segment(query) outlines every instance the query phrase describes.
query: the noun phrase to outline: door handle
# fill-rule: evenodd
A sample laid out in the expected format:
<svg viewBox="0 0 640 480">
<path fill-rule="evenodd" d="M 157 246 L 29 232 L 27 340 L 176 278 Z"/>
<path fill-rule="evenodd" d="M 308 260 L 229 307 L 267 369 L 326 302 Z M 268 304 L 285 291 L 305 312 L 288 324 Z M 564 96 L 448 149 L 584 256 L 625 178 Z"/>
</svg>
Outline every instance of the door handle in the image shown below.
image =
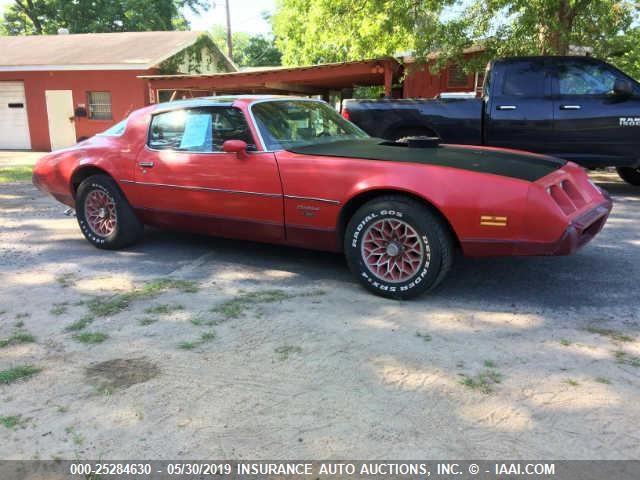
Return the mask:
<svg viewBox="0 0 640 480">
<path fill-rule="evenodd" d="M 499 105 L 495 108 L 497 108 L 497 110 L 516 110 L 517 108 L 517 106 L 513 105 Z"/>
<path fill-rule="evenodd" d="M 560 110 L 580 110 L 582 106 L 578 105 L 560 105 Z"/>
<path fill-rule="evenodd" d="M 141 167 L 147 168 L 151 168 L 154 166 L 154 162 L 152 161 L 142 161 L 144 162 L 140 162 L 137 164 Z"/>
</svg>

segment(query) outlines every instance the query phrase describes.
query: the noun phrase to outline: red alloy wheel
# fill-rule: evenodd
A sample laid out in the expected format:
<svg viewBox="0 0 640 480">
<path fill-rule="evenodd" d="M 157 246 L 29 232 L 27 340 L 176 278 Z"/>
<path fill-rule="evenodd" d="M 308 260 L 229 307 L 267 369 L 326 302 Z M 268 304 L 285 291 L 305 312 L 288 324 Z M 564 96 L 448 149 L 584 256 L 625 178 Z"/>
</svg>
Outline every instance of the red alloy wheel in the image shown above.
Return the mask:
<svg viewBox="0 0 640 480">
<path fill-rule="evenodd" d="M 114 199 L 104 191 L 95 189 L 89 192 L 85 200 L 84 207 L 85 218 L 91 230 L 97 235 L 103 237 L 107 237 L 112 234 L 116 227 L 117 223 L 117 213 Z"/>
<path fill-rule="evenodd" d="M 392 283 L 400 283 L 409 280 L 417 273 L 429 251 L 428 243 L 424 245 L 420 236 L 412 226 L 402 220 L 392 219 L 381 219 L 369 226 L 364 234 L 361 246 L 362 259 L 369 270 L 382 281 Z"/>
</svg>

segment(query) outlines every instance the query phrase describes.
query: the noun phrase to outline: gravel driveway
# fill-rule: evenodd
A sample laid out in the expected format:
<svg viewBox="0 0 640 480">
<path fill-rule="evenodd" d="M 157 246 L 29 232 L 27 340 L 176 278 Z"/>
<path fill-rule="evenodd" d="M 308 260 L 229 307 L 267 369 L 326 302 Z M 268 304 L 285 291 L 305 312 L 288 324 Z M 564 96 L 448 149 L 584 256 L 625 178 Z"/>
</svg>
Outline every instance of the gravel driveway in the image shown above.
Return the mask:
<svg viewBox="0 0 640 480">
<path fill-rule="evenodd" d="M 576 256 L 557 258 L 458 260 L 450 276 L 438 291 L 411 302 L 388 301 L 368 294 L 353 281 L 340 255 L 150 230 L 142 244 L 123 252 L 94 250 L 82 237 L 74 219 L 62 216 L 63 208 L 25 182 L 0 186 L 0 458 L 206 459 L 423 458 L 638 459 L 640 454 L 640 295 L 640 190 L 621 183 L 613 173 L 594 174 L 594 178 L 614 195 L 614 211 L 602 234 Z"/>
</svg>

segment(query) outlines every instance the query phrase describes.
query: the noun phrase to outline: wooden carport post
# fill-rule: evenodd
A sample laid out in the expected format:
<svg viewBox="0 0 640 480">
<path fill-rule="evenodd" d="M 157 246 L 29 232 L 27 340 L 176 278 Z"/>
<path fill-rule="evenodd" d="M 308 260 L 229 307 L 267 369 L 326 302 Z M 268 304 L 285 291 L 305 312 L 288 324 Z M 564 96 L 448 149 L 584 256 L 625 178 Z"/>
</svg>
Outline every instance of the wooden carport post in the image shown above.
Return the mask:
<svg viewBox="0 0 640 480">
<path fill-rule="evenodd" d="M 391 97 L 392 93 L 393 73 L 393 68 L 390 62 L 386 61 L 383 63 L 384 75 L 384 93 L 385 97 Z"/>
</svg>

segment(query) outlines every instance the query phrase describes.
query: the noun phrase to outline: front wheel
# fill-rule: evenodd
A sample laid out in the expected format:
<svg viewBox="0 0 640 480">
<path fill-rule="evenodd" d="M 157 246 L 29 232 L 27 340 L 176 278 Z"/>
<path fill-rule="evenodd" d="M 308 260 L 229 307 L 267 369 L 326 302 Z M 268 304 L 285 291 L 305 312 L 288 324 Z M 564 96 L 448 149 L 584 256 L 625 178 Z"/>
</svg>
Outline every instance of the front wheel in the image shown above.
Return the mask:
<svg viewBox="0 0 640 480">
<path fill-rule="evenodd" d="M 620 177 L 626 182 L 632 185 L 640 186 L 640 168 L 626 167 L 618 167 L 617 171 Z"/>
<path fill-rule="evenodd" d="M 84 180 L 78 188 L 76 196 L 76 216 L 82 232 L 87 240 L 95 246 L 102 249 L 118 249 L 136 242 L 143 235 L 143 225 L 136 216 L 126 199 L 113 179 L 106 175 L 93 175 Z"/>
<path fill-rule="evenodd" d="M 361 207 L 350 220 L 345 232 L 344 247 L 348 265 L 352 272 L 367 289 L 378 295 L 396 299 L 406 299 L 414 297 L 434 288 L 444 279 L 452 264 L 454 252 L 454 246 L 448 227 L 438 215 L 422 204 L 410 198 L 399 196 L 386 196 L 372 200 Z"/>
</svg>

